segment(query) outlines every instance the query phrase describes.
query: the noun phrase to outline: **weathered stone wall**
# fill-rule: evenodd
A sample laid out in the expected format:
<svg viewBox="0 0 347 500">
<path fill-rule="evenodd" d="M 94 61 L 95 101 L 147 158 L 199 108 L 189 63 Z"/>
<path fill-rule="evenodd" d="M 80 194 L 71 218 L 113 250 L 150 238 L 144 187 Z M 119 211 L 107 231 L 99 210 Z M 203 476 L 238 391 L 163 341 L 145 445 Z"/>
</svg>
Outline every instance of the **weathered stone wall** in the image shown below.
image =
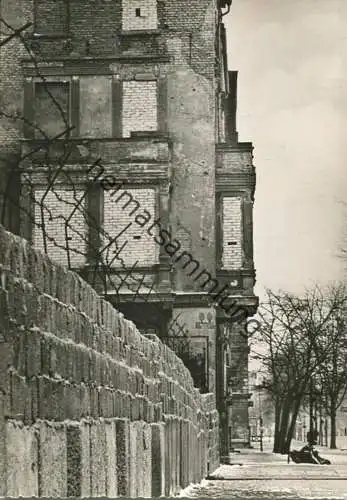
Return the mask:
<svg viewBox="0 0 347 500">
<path fill-rule="evenodd" d="M 174 494 L 190 483 L 199 481 L 218 465 L 218 421 L 213 394 L 202 395 L 194 388 L 192 378 L 180 359 L 154 336 L 149 338 L 142 336 L 131 322 L 127 320 L 77 275 L 56 264 L 29 244 L 0 228 L 0 496 L 154 496 Z"/>
</svg>

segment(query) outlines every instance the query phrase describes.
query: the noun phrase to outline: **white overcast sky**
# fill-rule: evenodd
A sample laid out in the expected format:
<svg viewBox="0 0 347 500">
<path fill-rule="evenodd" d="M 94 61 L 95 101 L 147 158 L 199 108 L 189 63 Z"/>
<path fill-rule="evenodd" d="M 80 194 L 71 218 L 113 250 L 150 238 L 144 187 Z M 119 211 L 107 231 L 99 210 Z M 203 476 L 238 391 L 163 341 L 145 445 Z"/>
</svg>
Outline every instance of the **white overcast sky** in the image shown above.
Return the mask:
<svg viewBox="0 0 347 500">
<path fill-rule="evenodd" d="M 298 293 L 315 282 L 323 284 L 343 277 L 341 260 L 337 256 L 341 241 L 344 208 L 340 200 L 347 200 L 347 0 L 234 0 L 230 14 L 224 18 L 228 36 L 229 69 L 238 70 L 238 128 L 240 141 L 252 141 L 254 145 L 254 162 L 257 172 L 257 183 L 254 222 L 255 263 L 257 270 L 257 292 L 261 297 L 264 286 Z"/>
</svg>

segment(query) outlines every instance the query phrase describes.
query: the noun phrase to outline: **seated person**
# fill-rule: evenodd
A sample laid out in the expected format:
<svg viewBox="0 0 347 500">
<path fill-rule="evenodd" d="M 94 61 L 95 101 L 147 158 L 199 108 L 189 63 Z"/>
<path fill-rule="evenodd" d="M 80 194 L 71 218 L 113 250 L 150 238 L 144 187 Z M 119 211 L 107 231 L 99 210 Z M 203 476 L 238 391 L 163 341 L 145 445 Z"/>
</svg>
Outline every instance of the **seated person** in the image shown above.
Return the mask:
<svg viewBox="0 0 347 500">
<path fill-rule="evenodd" d="M 311 441 L 300 450 L 300 454 L 308 455 L 314 464 L 315 463 L 320 464 L 319 455 L 318 451 L 314 448 L 314 445 L 317 444 L 315 441 Z"/>
</svg>

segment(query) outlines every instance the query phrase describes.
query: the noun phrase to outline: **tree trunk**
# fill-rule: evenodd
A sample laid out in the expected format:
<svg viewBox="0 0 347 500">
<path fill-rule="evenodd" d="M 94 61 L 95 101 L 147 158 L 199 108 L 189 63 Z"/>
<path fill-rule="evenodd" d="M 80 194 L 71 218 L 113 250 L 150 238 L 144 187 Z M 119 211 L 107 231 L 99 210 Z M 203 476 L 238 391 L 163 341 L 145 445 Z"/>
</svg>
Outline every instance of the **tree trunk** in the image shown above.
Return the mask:
<svg viewBox="0 0 347 500">
<path fill-rule="evenodd" d="M 288 426 L 290 417 L 290 411 L 291 409 L 290 404 L 290 400 L 287 398 L 284 403 L 282 412 L 282 416 L 281 423 L 279 431 L 280 432 L 279 439 L 279 453 L 285 453 L 285 446 L 286 438 L 288 430 Z"/>
<path fill-rule="evenodd" d="M 331 423 L 330 436 L 330 449 L 335 449 L 337 448 L 336 441 L 336 411 L 335 406 L 332 405 L 330 411 L 330 419 Z"/>
<path fill-rule="evenodd" d="M 275 422 L 274 437 L 274 441 L 273 452 L 275 453 L 279 453 L 279 434 L 280 436 L 279 430 L 281 415 L 282 406 L 280 401 L 279 398 L 276 398 L 275 407 Z"/>
<path fill-rule="evenodd" d="M 295 401 L 295 406 L 294 406 L 292 415 L 291 420 L 289 425 L 285 443 L 284 447 L 284 451 L 285 453 L 289 453 L 290 449 L 291 441 L 292 440 L 295 427 L 297 418 L 299 412 L 301 401 L 300 399 L 299 401 Z"/>
</svg>

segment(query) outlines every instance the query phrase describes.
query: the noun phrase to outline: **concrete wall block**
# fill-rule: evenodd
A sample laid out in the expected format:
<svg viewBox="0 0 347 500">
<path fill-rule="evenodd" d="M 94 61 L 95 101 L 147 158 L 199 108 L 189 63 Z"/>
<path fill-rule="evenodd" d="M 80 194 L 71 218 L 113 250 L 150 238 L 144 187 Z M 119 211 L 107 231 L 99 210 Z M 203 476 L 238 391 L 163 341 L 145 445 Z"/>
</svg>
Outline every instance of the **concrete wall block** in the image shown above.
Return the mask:
<svg viewBox="0 0 347 500">
<path fill-rule="evenodd" d="M 57 372 L 57 357 L 55 348 L 54 344 L 58 341 L 53 337 L 43 334 L 41 336 L 41 341 L 40 350 L 42 366 L 41 367 L 41 374 L 49 376 L 54 376 Z"/>
<path fill-rule="evenodd" d="M 90 426 L 83 422 L 80 424 L 67 424 L 67 495 L 71 497 L 74 496 L 90 496 L 91 492 L 90 485 L 91 472 L 90 471 Z"/>
<path fill-rule="evenodd" d="M 39 417 L 42 419 L 61 422 L 66 418 L 67 412 L 70 416 L 71 414 L 70 404 L 71 406 L 70 396 L 67 390 L 64 381 L 60 380 L 51 379 L 47 377 L 38 377 L 39 413 Z"/>
<path fill-rule="evenodd" d="M 131 420 L 135 421 L 143 419 L 142 418 L 140 405 L 140 401 L 139 397 L 135 397 L 131 399 Z"/>
<path fill-rule="evenodd" d="M 10 257 L 11 247 L 14 241 L 11 237 L 11 233 L 7 232 L 2 225 L 1 227 L 0 225 L 0 264 L 7 268 L 10 268 Z"/>
<path fill-rule="evenodd" d="M 28 267 L 27 278 L 29 282 L 33 284 L 34 287 L 42 293 L 46 293 L 45 284 L 46 286 L 45 279 L 44 266 L 45 256 L 34 248 L 29 245 L 27 249 L 28 263 Z"/>
<path fill-rule="evenodd" d="M 28 381 L 27 382 L 30 393 L 30 419 L 28 415 L 28 422 L 24 422 L 28 424 L 32 423 L 35 423 L 39 415 L 39 400 L 38 383 L 38 379 L 34 377 L 34 378 Z"/>
<path fill-rule="evenodd" d="M 28 387 L 26 383 L 26 379 L 20 376 L 15 372 L 11 372 L 10 377 L 6 377 L 5 380 L 9 380 L 10 384 L 10 402 L 11 400 L 10 413 L 11 417 L 20 421 L 23 421 L 30 411 L 31 403 L 31 395 Z"/>
<path fill-rule="evenodd" d="M 188 423 L 188 432 L 189 452 L 189 463 L 188 476 L 188 480 L 189 484 L 194 482 L 194 458 L 195 460 L 194 453 L 194 441 L 193 436 L 194 432 L 193 431 L 193 427 L 190 421 Z"/>
<path fill-rule="evenodd" d="M 113 413 L 114 417 L 119 418 L 123 417 L 122 416 L 121 403 L 120 398 L 119 391 L 115 390 L 113 393 Z"/>
<path fill-rule="evenodd" d="M 8 395 L 0 392 L 0 496 L 3 497 L 7 494 L 6 493 L 7 458 L 6 447 L 6 439 L 7 423 L 6 418 L 8 401 Z M 1 231 L 0 233 L 0 239 L 1 237 Z"/>
<path fill-rule="evenodd" d="M 151 443 L 152 465 L 152 471 L 151 475 L 152 481 L 152 496 L 154 497 L 165 496 L 165 463 L 166 459 L 165 438 L 165 427 L 163 423 L 152 423 L 151 426 Z"/>
<path fill-rule="evenodd" d="M 11 264 L 11 268 L 15 275 L 24 279 L 26 276 L 27 257 L 26 248 L 27 246 L 25 241 L 15 237 L 11 246 L 11 252 L 10 256 Z"/>
<path fill-rule="evenodd" d="M 11 272 L 7 274 L 6 281 L 6 287 L 8 291 L 7 300 L 8 313 L 10 318 L 16 321 L 21 325 L 27 325 L 27 308 L 26 299 L 27 295 L 26 290 L 27 286 L 26 286 L 25 282 L 18 278 Z"/>
<path fill-rule="evenodd" d="M 81 400 L 80 387 L 74 384 L 66 383 L 65 386 L 65 395 L 64 399 L 66 404 L 65 407 L 65 418 L 67 419 L 79 421 L 82 415 L 81 412 Z"/>
<path fill-rule="evenodd" d="M 141 463 L 142 459 L 142 443 L 138 449 L 139 422 L 130 422 L 129 445 L 129 459 L 130 481 L 130 490 L 129 497 L 136 497 L 141 496 L 138 491 L 141 491 L 141 485 L 142 477 L 138 475 L 138 463 Z"/>
<path fill-rule="evenodd" d="M 81 418 L 86 418 L 86 417 L 91 415 L 91 411 L 90 406 L 91 408 L 90 397 L 90 392 L 89 387 L 82 383 L 79 388 L 80 390 L 81 413 Z"/>
<path fill-rule="evenodd" d="M 179 418 L 175 418 L 174 424 L 175 434 L 175 452 L 174 456 L 175 460 L 175 477 L 176 493 L 178 493 L 180 489 L 180 463 L 181 465 L 180 442 L 181 439 L 180 434 L 180 423 L 178 419 Z"/>
<path fill-rule="evenodd" d="M 113 391 L 103 387 L 100 387 L 99 392 L 99 410 L 100 416 L 106 418 L 110 418 L 114 416 L 113 394 Z"/>
<path fill-rule="evenodd" d="M 67 453 L 66 430 L 64 426 L 60 424 L 55 425 L 40 421 L 39 428 L 39 496 L 52 497 L 58 496 L 63 497 L 67 497 Z"/>
<path fill-rule="evenodd" d="M 0 334 L 5 338 L 9 334 L 10 330 L 10 317 L 8 307 L 8 291 L 2 288 L 0 290 Z M 0 282 L 2 283 L 6 280 L 5 276 L 6 276 L 5 272 L 0 269 Z"/>
<path fill-rule="evenodd" d="M 54 328 L 53 311 L 54 303 L 52 298 L 46 295 L 42 295 L 39 297 L 38 312 L 39 312 L 38 319 L 38 327 L 43 331 L 47 332 L 54 333 Z"/>
<path fill-rule="evenodd" d="M 110 331 L 109 329 L 106 333 L 105 340 L 105 354 L 110 357 L 112 358 L 113 356 L 113 337 L 110 333 Z"/>
<path fill-rule="evenodd" d="M 106 451 L 107 453 L 105 422 L 103 421 L 94 421 L 90 427 L 90 445 L 91 467 L 91 496 L 106 496 Z"/>
<path fill-rule="evenodd" d="M 90 416 L 94 418 L 98 418 L 99 414 L 99 394 L 97 386 L 93 386 L 89 388 L 90 400 Z"/>
<path fill-rule="evenodd" d="M 171 475 L 172 467 L 172 450 L 171 427 L 171 423 L 170 419 L 166 419 L 165 422 L 165 496 L 171 496 L 172 474 Z"/>
<path fill-rule="evenodd" d="M 113 418 L 113 420 L 105 422 L 106 440 L 106 496 L 113 498 L 118 495 L 118 488 L 117 465 L 117 449 L 116 426 L 116 422 Z"/>
<path fill-rule="evenodd" d="M 124 419 L 116 419 L 116 435 L 117 457 L 117 466 L 118 488 L 118 495 L 121 496 L 125 496 L 125 497 L 130 495 L 130 462 L 129 458 L 130 448 L 130 424 L 128 420 Z"/>
<path fill-rule="evenodd" d="M 6 496 L 15 497 L 23 496 L 30 497 L 39 495 L 38 464 L 38 444 L 37 437 L 34 427 L 29 428 L 21 426 L 18 422 L 14 422 L 8 421 L 6 428 L 6 465 L 7 473 L 4 482 L 6 485 Z"/>
<path fill-rule="evenodd" d="M 133 398 L 132 397 L 130 394 L 125 394 L 123 398 L 123 416 L 126 418 L 131 419 L 131 403 Z"/>
<path fill-rule="evenodd" d="M 182 447 L 183 467 L 181 463 L 181 467 L 182 475 L 181 473 L 182 481 L 182 487 L 185 487 L 189 485 L 189 470 L 190 464 L 189 459 L 190 461 L 189 434 L 189 426 L 187 421 L 182 421 L 182 434 L 181 441 Z"/>
<path fill-rule="evenodd" d="M 152 493 L 152 435 L 151 426 L 143 421 L 142 426 L 142 435 L 143 457 L 142 467 L 140 462 L 139 465 L 139 473 L 142 474 L 143 479 L 142 488 L 139 494 L 144 497 L 149 497 L 153 496 Z"/>
<path fill-rule="evenodd" d="M 89 352 L 84 346 L 78 345 L 75 352 L 76 358 L 75 357 L 76 373 L 76 377 L 75 382 L 80 383 L 89 383 Z"/>
<path fill-rule="evenodd" d="M 101 376 L 100 374 L 101 380 L 101 385 L 110 386 L 111 380 L 110 374 L 109 361 L 107 358 L 103 356 L 101 359 L 101 364 L 100 368 Z"/>
</svg>

